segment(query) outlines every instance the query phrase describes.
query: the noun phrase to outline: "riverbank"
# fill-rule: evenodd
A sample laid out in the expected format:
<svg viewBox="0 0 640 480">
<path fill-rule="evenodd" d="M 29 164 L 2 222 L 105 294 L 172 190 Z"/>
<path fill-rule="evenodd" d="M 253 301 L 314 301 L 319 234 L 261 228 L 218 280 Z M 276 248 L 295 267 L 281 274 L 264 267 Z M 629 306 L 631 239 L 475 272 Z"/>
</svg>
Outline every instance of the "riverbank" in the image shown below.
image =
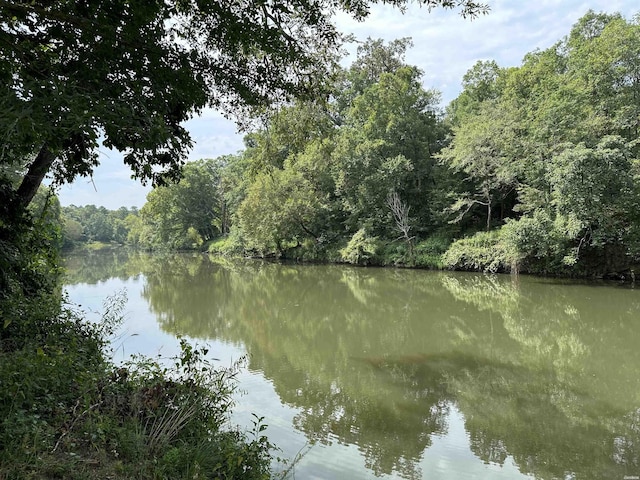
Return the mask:
<svg viewBox="0 0 640 480">
<path fill-rule="evenodd" d="M 281 250 L 262 253 L 246 249 L 231 237 L 221 238 L 204 246 L 205 251 L 216 255 L 274 259 L 313 263 L 346 264 L 361 266 L 393 267 L 490 273 L 530 274 L 544 277 L 598 279 L 636 282 L 636 272 L 640 272 L 640 264 L 619 249 L 602 249 L 584 248 L 579 259 L 563 257 L 558 254 L 530 258 L 520 255 L 499 232 L 480 232 L 472 236 L 456 240 L 444 235 L 435 235 L 416 243 L 397 240 L 387 240 L 362 236 L 346 241 L 329 245 L 298 244 Z"/>
<path fill-rule="evenodd" d="M 111 362 L 108 349 L 109 340 L 118 327 L 126 299 L 122 294 L 106 300 L 100 323 L 84 321 L 81 313 L 64 304 L 56 295 L 38 295 L 19 305 L 20 311 L 9 312 L 4 301 L 0 367 L 0 478 L 7 479 L 63 478 L 68 479 L 140 478 L 270 478 L 272 447 L 262 433 L 263 425 L 259 424 L 248 435 L 228 426 L 226 421 L 234 388 L 235 368 L 223 369 L 213 368 L 205 358 L 206 349 L 195 347 L 183 340 L 179 357 L 167 360 L 142 358 L 117 366 Z"/>
<path fill-rule="evenodd" d="M 61 287 L 58 231 L 49 224 L 34 224 L 28 215 L 16 215 L 12 223 L 0 223 L 0 456 L 0 479 L 5 480 L 56 478 L 72 479 L 243 478 L 264 480 L 271 477 L 271 445 L 263 434 L 264 426 L 257 418 L 254 431 L 247 434 L 227 425 L 237 368 L 216 369 L 206 360 L 206 350 L 182 340 L 180 353 L 173 359 L 138 358 L 119 366 L 113 363 L 109 346 L 122 318 L 126 297 L 122 293 L 106 299 L 99 322 L 88 322 L 83 312 L 65 300 Z"/>
</svg>

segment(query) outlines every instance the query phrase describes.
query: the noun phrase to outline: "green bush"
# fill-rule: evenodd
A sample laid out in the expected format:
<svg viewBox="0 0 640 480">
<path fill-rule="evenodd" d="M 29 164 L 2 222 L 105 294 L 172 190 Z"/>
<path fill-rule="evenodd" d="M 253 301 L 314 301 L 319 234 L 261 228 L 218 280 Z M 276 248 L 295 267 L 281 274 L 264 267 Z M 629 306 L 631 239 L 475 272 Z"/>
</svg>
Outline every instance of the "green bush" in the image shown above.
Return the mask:
<svg viewBox="0 0 640 480">
<path fill-rule="evenodd" d="M 346 247 L 340 250 L 341 261 L 356 265 L 377 265 L 381 264 L 381 244 L 377 237 L 369 237 L 364 229 L 359 229 L 352 237 L 349 241 Z"/>
<path fill-rule="evenodd" d="M 206 247 L 207 252 L 214 255 L 235 256 L 243 255 L 244 253 L 243 243 L 236 230 L 233 230 L 231 234 L 227 236 L 221 236 L 210 242 Z"/>
<path fill-rule="evenodd" d="M 120 459 L 127 460 L 131 474 L 139 477 L 192 478 L 199 475 L 205 478 L 232 478 L 265 479 L 270 477 L 271 445 L 262 433 L 264 425 L 256 426 L 255 438 L 251 439 L 239 431 L 224 428 L 232 402 L 231 397 L 234 391 L 237 366 L 229 369 L 216 369 L 207 360 L 207 349 L 194 347 L 181 338 L 181 353 L 168 368 L 156 360 L 145 358 L 134 359 L 117 372 L 117 381 L 110 384 L 110 390 L 102 393 L 108 418 L 119 418 L 127 428 L 112 425 L 107 434 L 107 450 L 117 452 Z"/>
<path fill-rule="evenodd" d="M 0 416 L 3 420 L 0 426 L 0 478 L 57 477 L 74 478 L 79 454 L 61 459 L 58 447 L 63 440 L 68 439 L 78 446 L 84 445 L 84 438 L 66 433 L 86 420 L 110 369 L 103 353 L 106 344 L 104 327 L 80 321 L 75 312 L 67 308 L 60 308 L 60 298 L 54 293 L 48 294 L 40 293 L 37 302 L 22 302 L 22 316 L 3 329 L 3 343 L 0 352 Z"/>
<path fill-rule="evenodd" d="M 445 265 L 442 258 L 443 255 L 447 250 L 451 244 L 451 240 L 448 236 L 437 234 L 435 234 L 417 244 L 414 250 L 415 262 L 415 266 L 423 268 L 442 269 Z"/>
<path fill-rule="evenodd" d="M 410 265 L 411 261 L 409 258 L 407 246 L 405 242 L 395 241 L 384 243 L 380 249 L 381 263 L 383 265 Z"/>
<path fill-rule="evenodd" d="M 452 243 L 446 252 L 442 255 L 442 261 L 446 267 L 465 270 L 477 270 L 489 272 L 503 271 L 511 267 L 512 262 L 504 243 L 501 240 L 500 230 L 496 230 L 489 232 L 479 232 L 470 237 L 463 238 Z"/>
</svg>

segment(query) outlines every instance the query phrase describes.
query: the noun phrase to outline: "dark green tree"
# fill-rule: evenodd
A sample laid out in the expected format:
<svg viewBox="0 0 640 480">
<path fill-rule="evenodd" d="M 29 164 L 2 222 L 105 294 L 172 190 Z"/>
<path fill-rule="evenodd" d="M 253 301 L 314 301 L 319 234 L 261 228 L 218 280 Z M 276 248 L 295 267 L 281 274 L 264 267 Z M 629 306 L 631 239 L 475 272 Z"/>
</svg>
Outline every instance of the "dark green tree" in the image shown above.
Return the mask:
<svg viewBox="0 0 640 480">
<path fill-rule="evenodd" d="M 504 70 L 496 69 L 493 64 L 477 64 L 466 76 L 465 90 L 449 110 L 454 125 L 452 142 L 442 155 L 452 168 L 467 175 L 472 188 L 470 194 L 451 202 L 460 212 L 479 201 L 487 208 L 487 229 L 495 200 L 509 191 L 504 226 L 497 232 L 455 244 L 449 257 L 455 265 L 462 262 L 480 268 L 499 265 L 503 268 L 524 266 L 528 271 L 603 275 L 624 272 L 639 260 L 638 221 L 639 187 L 637 169 L 640 84 L 640 65 L 637 60 L 640 49 L 640 25 L 637 18 L 629 22 L 617 14 L 598 14 L 590 11 L 575 24 L 568 36 L 547 50 L 527 54 L 521 67 Z"/>
<path fill-rule="evenodd" d="M 432 184 L 434 163 L 433 158 L 441 132 L 439 128 L 436 107 L 439 96 L 437 92 L 423 89 L 420 79 L 422 74 L 417 68 L 404 65 L 393 71 L 382 73 L 378 80 L 354 98 L 351 105 L 344 113 L 344 124 L 337 139 L 333 169 L 337 192 L 343 203 L 343 207 L 348 216 L 348 227 L 352 232 L 363 226 L 374 233 L 387 233 L 395 227 L 385 199 L 395 190 L 407 201 L 421 225 L 430 224 L 429 188 Z"/>
</svg>

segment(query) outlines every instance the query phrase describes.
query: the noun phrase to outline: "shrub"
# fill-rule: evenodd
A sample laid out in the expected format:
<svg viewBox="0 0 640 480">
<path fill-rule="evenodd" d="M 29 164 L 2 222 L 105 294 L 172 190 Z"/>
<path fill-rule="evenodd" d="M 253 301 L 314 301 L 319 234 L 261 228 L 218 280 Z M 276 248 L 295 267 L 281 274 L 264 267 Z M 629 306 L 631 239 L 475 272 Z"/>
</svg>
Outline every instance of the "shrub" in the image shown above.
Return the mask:
<svg viewBox="0 0 640 480">
<path fill-rule="evenodd" d="M 107 450 L 114 450 L 133 467 L 135 476 L 154 478 L 161 475 L 171 478 L 192 478 L 198 474 L 208 478 L 232 478 L 265 479 L 270 477 L 271 445 L 261 432 L 265 429 L 262 424 L 256 426 L 255 438 L 251 439 L 241 432 L 224 428 L 232 402 L 232 395 L 235 390 L 235 378 L 239 365 L 226 369 L 215 369 L 207 360 L 207 348 L 191 346 L 186 340 L 180 339 L 181 353 L 172 366 L 166 367 L 158 359 L 136 358 L 118 371 L 118 381 L 111 384 L 111 390 L 103 394 L 105 410 L 110 418 L 120 418 L 127 428 L 110 427 Z"/>
<path fill-rule="evenodd" d="M 363 227 L 355 233 L 349 241 L 346 247 L 340 250 L 341 261 L 356 265 L 373 265 L 380 264 L 381 260 L 379 255 L 381 246 L 380 242 L 377 237 L 369 237 Z"/>
<path fill-rule="evenodd" d="M 418 243 L 415 248 L 415 264 L 417 267 L 428 268 L 441 269 L 445 267 L 442 257 L 451 244 L 451 240 L 447 235 L 436 234 Z"/>
<path fill-rule="evenodd" d="M 488 232 L 479 232 L 470 237 L 463 238 L 452 243 L 442 257 L 443 264 L 451 268 L 466 270 L 480 270 L 488 272 L 494 272 L 504 270 L 511 267 L 512 259 L 501 239 L 499 230 Z"/>
<path fill-rule="evenodd" d="M 215 255 L 232 256 L 240 256 L 245 254 L 244 246 L 244 242 L 241 235 L 240 229 L 232 228 L 230 235 L 219 237 L 209 243 L 207 247 L 207 252 Z"/>
<path fill-rule="evenodd" d="M 382 257 L 381 261 L 382 265 L 411 265 L 412 263 L 408 253 L 407 244 L 404 242 L 396 241 L 392 241 L 384 244 L 381 248 L 381 252 L 380 256 Z"/>
</svg>

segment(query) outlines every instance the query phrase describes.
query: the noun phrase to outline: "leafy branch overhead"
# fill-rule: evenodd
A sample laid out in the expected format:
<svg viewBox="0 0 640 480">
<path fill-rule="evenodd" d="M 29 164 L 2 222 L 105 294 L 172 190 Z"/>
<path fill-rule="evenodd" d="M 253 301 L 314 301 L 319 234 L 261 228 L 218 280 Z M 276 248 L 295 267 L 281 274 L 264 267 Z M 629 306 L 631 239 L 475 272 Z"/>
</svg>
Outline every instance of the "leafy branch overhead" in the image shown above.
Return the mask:
<svg viewBox="0 0 640 480">
<path fill-rule="evenodd" d="M 322 92 L 341 38 L 330 17 L 339 10 L 362 20 L 367 14 L 371 1 L 317 0 L 291 0 L 283 2 L 255 0 L 231 1 L 98 0 L 18 1 L 0 0 L 0 132 L 4 141 L 0 154 L 3 176 L 26 171 L 18 191 L 19 203 L 27 206 L 45 175 L 50 174 L 59 182 L 70 182 L 79 175 L 89 175 L 98 163 L 97 148 L 101 136 L 105 146 L 123 151 L 135 178 L 157 184 L 176 179 L 193 141 L 182 124 L 205 107 L 217 108 L 243 122 L 253 108 L 295 97 L 315 97 Z M 473 16 L 486 12 L 486 6 L 470 0 L 426 0 L 426 7 L 458 8 L 462 15 Z M 403 8 L 407 0 L 391 0 L 380 2 Z"/>
</svg>

